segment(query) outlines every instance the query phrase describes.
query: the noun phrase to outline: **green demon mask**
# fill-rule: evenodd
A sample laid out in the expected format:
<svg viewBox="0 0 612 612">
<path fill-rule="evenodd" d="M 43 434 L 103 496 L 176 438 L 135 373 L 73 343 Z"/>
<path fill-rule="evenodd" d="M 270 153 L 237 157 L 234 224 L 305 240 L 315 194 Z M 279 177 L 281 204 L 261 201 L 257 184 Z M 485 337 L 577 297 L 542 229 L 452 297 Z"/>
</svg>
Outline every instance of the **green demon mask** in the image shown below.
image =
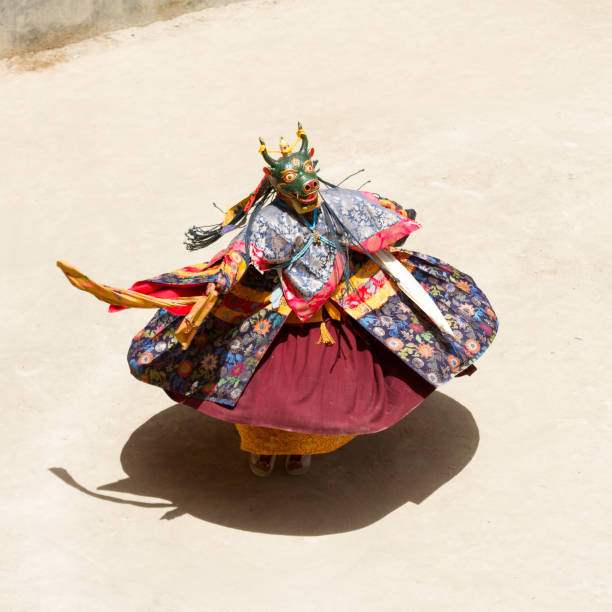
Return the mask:
<svg viewBox="0 0 612 612">
<path fill-rule="evenodd" d="M 264 168 L 264 172 L 269 175 L 271 182 L 275 187 L 279 198 L 301 214 L 312 211 L 320 205 L 319 190 L 319 182 L 311 159 L 314 153 L 314 149 L 308 150 L 308 139 L 300 123 L 298 123 L 297 140 L 291 147 L 284 138 L 280 138 L 280 150 L 271 152 L 280 152 L 282 157 L 275 161 L 269 154 L 264 141 L 260 138 L 261 145 L 259 151 L 265 160 L 271 168 Z M 294 148 L 301 138 L 301 146 L 298 152 L 293 152 Z"/>
</svg>

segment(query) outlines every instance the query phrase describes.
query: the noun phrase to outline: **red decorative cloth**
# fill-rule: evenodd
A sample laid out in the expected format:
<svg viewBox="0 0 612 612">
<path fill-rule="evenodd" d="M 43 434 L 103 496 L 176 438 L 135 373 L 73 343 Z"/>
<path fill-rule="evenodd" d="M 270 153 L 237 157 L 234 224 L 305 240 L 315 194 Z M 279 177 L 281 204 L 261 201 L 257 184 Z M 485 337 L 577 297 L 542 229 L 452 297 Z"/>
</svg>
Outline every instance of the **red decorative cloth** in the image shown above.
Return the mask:
<svg viewBox="0 0 612 612">
<path fill-rule="evenodd" d="M 187 397 L 175 392 L 169 392 L 170 397 L 215 418 L 230 422 L 306 433 L 331 435 L 373 433 L 389 427 L 409 413 L 436 388 L 417 374 L 375 340 L 361 335 L 351 320 L 337 321 L 326 319 L 325 325 L 336 344 L 330 345 L 319 343 L 320 324 L 287 325 L 283 326 L 233 409 L 213 402 Z"/>
</svg>

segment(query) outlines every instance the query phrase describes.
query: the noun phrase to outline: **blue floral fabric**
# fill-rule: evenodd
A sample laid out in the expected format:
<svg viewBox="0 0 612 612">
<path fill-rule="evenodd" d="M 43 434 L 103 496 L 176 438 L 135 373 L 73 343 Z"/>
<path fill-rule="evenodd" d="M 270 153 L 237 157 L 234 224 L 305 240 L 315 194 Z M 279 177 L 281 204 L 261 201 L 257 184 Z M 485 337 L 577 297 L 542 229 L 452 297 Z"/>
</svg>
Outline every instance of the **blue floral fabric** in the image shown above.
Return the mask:
<svg viewBox="0 0 612 612">
<path fill-rule="evenodd" d="M 128 353 L 128 361 L 132 374 L 140 380 L 189 397 L 207 398 L 213 401 L 230 406 L 234 405 L 251 377 L 258 364 L 287 318 L 287 314 L 281 314 L 269 304 L 239 321 L 229 323 L 211 315 L 201 327 L 188 349 L 184 351 L 174 335 L 183 318 L 160 309 L 147 325 L 134 339 Z"/>
<path fill-rule="evenodd" d="M 377 287 L 376 278 L 364 284 L 363 290 L 345 294 L 338 302 L 367 331 L 420 375 L 436 386 L 446 382 L 466 369 L 482 355 L 494 339 L 498 328 L 498 321 L 489 301 L 470 276 L 434 257 L 414 252 L 398 252 L 394 254 L 411 272 L 429 294 L 445 317 L 456 337 L 443 332 L 405 296 L 392 287 L 381 306 L 365 310 L 360 304 L 376 301 L 375 295 L 385 292 Z M 352 314 L 356 307 L 369 312 L 360 316 Z M 379 286 L 391 287 L 388 281 L 383 279 Z"/>
</svg>

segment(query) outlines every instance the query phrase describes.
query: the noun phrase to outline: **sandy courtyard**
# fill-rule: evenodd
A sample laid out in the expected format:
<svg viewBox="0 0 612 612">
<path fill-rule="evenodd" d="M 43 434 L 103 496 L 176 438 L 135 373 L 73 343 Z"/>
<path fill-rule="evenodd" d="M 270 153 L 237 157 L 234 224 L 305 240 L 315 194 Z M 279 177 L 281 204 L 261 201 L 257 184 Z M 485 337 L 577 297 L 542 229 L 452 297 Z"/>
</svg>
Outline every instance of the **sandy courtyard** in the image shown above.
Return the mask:
<svg viewBox="0 0 612 612">
<path fill-rule="evenodd" d="M 0 64 L 2 252 L 2 368 L 4 388 L 1 440 L 3 466 L 0 607 L 3 612 L 211 611 L 239 612 L 611 610 L 611 543 L 610 446 L 610 221 L 612 138 L 612 6 L 603 0 L 459 0 L 452 2 L 251 0 L 144 27 L 120 31 L 62 49 Z M 292 136 L 299 118 L 308 132 L 324 177 L 334 182 L 362 167 L 367 170 L 345 184 L 354 188 L 370 178 L 369 188 L 416 209 L 423 227 L 406 246 L 442 258 L 473 275 L 495 305 L 501 332 L 474 375 L 446 384 L 405 420 L 384 433 L 359 438 L 334 454 L 315 458 L 311 472 L 300 480 L 277 472 L 267 481 L 251 477 L 234 428 L 173 404 L 160 390 L 131 378 L 124 358 L 131 339 L 153 312 L 134 310 L 110 316 L 103 304 L 71 288 L 54 263 L 63 257 L 99 281 L 118 286 L 206 259 L 210 252 L 186 253 L 181 235 L 190 226 L 219 220 L 213 201 L 224 209 L 249 193 L 262 175 L 257 136 L 275 144 L 279 135 Z"/>
</svg>

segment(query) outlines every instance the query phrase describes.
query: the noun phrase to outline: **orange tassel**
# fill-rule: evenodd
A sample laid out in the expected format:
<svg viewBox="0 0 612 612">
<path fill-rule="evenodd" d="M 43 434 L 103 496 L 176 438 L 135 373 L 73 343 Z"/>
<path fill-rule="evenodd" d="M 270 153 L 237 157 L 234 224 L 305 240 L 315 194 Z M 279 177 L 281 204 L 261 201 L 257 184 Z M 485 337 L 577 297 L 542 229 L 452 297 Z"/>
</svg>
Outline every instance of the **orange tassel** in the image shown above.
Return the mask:
<svg viewBox="0 0 612 612">
<path fill-rule="evenodd" d="M 325 321 L 320 322 L 320 337 L 316 344 L 321 344 L 332 345 L 336 343 L 333 338 L 330 334 L 325 325 Z"/>
</svg>

